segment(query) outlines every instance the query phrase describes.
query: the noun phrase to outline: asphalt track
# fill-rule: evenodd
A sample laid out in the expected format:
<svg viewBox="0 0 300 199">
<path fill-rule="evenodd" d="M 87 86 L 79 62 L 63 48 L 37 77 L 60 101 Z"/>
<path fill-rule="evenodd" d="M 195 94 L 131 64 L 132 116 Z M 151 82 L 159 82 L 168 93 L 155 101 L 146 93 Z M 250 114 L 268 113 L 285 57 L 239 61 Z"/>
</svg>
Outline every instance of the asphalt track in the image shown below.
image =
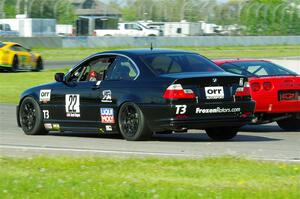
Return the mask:
<svg viewBox="0 0 300 199">
<path fill-rule="evenodd" d="M 23 133 L 21 129 L 17 127 L 15 116 L 15 105 L 0 105 L 0 155 L 24 157 L 39 155 L 48 155 L 95 156 L 99 155 L 116 156 L 140 156 L 145 157 L 153 156 L 187 158 L 199 158 L 217 156 L 230 155 L 255 159 L 280 161 L 295 162 L 300 162 L 300 132 L 287 132 L 283 131 L 274 123 L 268 125 L 250 126 L 243 127 L 238 136 L 231 141 L 223 142 L 215 142 L 209 139 L 203 131 L 199 130 L 193 130 L 188 133 L 167 135 L 154 135 L 152 140 L 139 142 L 128 142 L 115 135 L 102 135 L 95 133 L 90 133 L 86 134 L 82 133 L 51 133 L 45 136 L 28 136 Z"/>
</svg>

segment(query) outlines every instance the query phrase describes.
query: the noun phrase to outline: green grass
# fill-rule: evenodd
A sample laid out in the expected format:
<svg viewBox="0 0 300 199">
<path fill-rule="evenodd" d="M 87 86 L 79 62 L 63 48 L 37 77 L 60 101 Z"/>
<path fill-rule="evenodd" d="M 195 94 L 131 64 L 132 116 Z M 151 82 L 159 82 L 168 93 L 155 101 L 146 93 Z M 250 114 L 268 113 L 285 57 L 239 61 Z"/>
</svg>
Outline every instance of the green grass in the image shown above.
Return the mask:
<svg viewBox="0 0 300 199">
<path fill-rule="evenodd" d="M 55 81 L 54 78 L 54 74 L 57 72 L 65 72 L 68 70 L 66 69 L 58 69 L 54 70 L 51 70 L 43 72 L 33 72 L 11 73 L 0 73 L 0 103 L 4 103 L 17 104 L 19 100 L 20 94 L 27 89 L 33 86 L 37 86 L 38 85 Z"/>
<path fill-rule="evenodd" d="M 201 54 L 209 58 L 254 58 L 279 57 L 300 56 L 300 45 L 273 45 L 269 46 L 231 46 L 199 47 L 162 47 L 167 48 L 183 50 L 193 51 Z M 51 49 L 39 48 L 32 49 L 36 52 L 41 53 L 45 60 L 80 60 L 94 53 L 109 50 L 121 49 L 136 48 L 140 47 L 112 47 L 110 48 L 55 48 Z"/>
<path fill-rule="evenodd" d="M 181 198 L 236 198 L 240 199 L 244 198 L 248 198 L 252 199 L 257 198 L 271 199 L 292 198 L 298 199 L 300 195 L 300 164 L 293 164 L 253 161 L 229 157 L 204 159 L 200 160 L 189 160 L 149 158 L 127 158 L 85 157 L 72 158 L 70 157 L 42 157 L 22 159 L 2 157 L 0 160 L 0 192 L 1 198 L 50 198 L 137 198 Z"/>
</svg>

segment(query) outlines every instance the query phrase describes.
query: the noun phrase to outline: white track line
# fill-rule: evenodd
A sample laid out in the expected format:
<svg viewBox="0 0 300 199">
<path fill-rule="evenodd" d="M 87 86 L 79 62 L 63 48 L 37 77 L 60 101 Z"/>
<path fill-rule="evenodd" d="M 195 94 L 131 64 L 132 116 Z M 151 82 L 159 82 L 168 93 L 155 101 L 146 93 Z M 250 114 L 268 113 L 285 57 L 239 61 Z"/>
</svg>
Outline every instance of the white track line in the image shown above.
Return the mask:
<svg viewBox="0 0 300 199">
<path fill-rule="evenodd" d="M 106 154 L 127 155 L 139 155 L 158 156 L 162 156 L 183 157 L 187 157 L 185 158 L 192 157 L 197 157 L 197 158 L 201 157 L 205 158 L 210 156 L 203 156 L 192 154 L 172 153 L 152 152 L 131 151 L 118 151 L 110 150 L 90 149 L 86 149 L 66 148 L 55 148 L 49 147 L 29 146 L 18 146 L 4 145 L 0 145 L 1 150 L 2 149 L 16 149 L 24 151 L 28 150 L 45 151 L 56 151 L 77 152 L 86 152 L 95 153 Z M 273 158 L 253 157 L 249 157 L 250 159 L 259 160 L 273 161 L 286 162 L 291 162 L 300 163 L 300 159 L 287 159 L 277 158 L 279 159 Z M 216 155 L 213 156 L 216 157 Z"/>
</svg>

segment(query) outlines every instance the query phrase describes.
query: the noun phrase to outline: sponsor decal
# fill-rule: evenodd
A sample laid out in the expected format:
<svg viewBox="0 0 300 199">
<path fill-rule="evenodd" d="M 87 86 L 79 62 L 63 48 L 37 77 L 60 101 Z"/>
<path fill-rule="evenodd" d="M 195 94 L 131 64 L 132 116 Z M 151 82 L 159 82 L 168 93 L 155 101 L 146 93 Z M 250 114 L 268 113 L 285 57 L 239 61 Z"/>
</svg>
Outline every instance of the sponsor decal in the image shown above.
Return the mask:
<svg viewBox="0 0 300 199">
<path fill-rule="evenodd" d="M 60 125 L 58 124 L 52 124 L 52 130 L 59 131 L 60 129 Z"/>
<path fill-rule="evenodd" d="M 215 113 L 234 113 L 241 112 L 241 108 L 224 108 L 216 107 L 218 108 L 208 109 L 196 108 L 196 114 L 200 114 Z"/>
<path fill-rule="evenodd" d="M 65 96 L 65 105 L 66 117 L 74 117 L 79 118 L 80 116 L 80 95 L 78 94 L 68 94 L 66 95 Z"/>
<path fill-rule="evenodd" d="M 244 86 L 244 78 L 240 78 L 239 85 L 240 86 Z"/>
<path fill-rule="evenodd" d="M 49 119 L 49 110 L 43 110 L 44 119 Z"/>
<path fill-rule="evenodd" d="M 101 134 L 106 132 L 104 130 L 103 128 L 99 128 L 99 131 Z"/>
<path fill-rule="evenodd" d="M 101 123 L 115 123 L 114 114 L 113 108 L 100 108 L 101 118 Z"/>
<path fill-rule="evenodd" d="M 224 97 L 224 90 L 222 86 L 219 86 L 215 87 L 205 87 L 205 89 L 206 99 L 223 99 Z"/>
<path fill-rule="evenodd" d="M 45 129 L 50 130 L 53 128 L 51 123 L 45 123 L 44 125 Z"/>
<path fill-rule="evenodd" d="M 101 102 L 107 103 L 111 103 L 112 101 L 112 95 L 111 90 L 105 90 L 102 92 L 103 96 Z"/>
<path fill-rule="evenodd" d="M 40 101 L 44 103 L 46 103 L 50 101 L 51 95 L 51 89 L 46 89 L 48 90 L 40 90 L 39 102 Z"/>
<path fill-rule="evenodd" d="M 107 131 L 112 131 L 112 126 L 111 125 L 107 125 L 105 126 L 106 130 Z"/>
<path fill-rule="evenodd" d="M 185 114 L 187 109 L 187 105 L 178 105 L 174 106 L 176 107 L 176 114 Z"/>
</svg>

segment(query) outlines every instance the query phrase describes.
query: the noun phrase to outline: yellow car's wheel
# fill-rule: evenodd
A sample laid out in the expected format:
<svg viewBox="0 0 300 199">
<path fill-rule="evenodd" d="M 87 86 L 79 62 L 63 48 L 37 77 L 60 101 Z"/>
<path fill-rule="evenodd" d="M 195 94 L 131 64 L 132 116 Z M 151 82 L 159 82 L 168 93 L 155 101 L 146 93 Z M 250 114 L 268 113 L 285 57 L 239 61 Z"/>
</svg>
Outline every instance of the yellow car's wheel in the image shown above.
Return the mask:
<svg viewBox="0 0 300 199">
<path fill-rule="evenodd" d="M 36 68 L 32 71 L 39 71 L 43 70 L 44 66 L 43 68 L 43 61 L 41 57 L 40 56 L 37 60 L 36 64 Z"/>
<path fill-rule="evenodd" d="M 19 66 L 19 61 L 17 55 L 15 55 L 13 59 L 11 71 L 12 69 L 13 72 L 18 70 Z"/>
</svg>

